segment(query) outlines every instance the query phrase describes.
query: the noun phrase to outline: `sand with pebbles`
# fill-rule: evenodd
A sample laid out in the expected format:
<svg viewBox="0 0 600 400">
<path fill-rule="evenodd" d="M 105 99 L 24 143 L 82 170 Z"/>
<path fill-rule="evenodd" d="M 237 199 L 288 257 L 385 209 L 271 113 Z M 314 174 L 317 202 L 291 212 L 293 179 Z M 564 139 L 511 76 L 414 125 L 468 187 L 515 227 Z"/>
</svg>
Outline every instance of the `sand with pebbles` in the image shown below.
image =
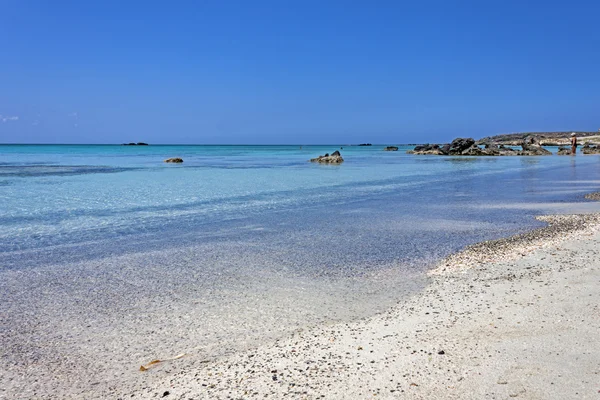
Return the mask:
<svg viewBox="0 0 600 400">
<path fill-rule="evenodd" d="M 207 361 L 190 354 L 183 369 L 174 361 L 145 372 L 148 381 L 136 387 L 103 394 L 121 398 L 224 399 L 280 398 L 317 399 L 400 398 L 417 399 L 597 399 L 600 393 L 600 215 L 544 217 L 550 226 L 510 238 L 472 246 L 444 261 L 431 275 L 431 283 L 425 291 L 382 314 L 349 324 L 332 325 L 295 333 L 293 337 L 225 358 Z"/>
<path fill-rule="evenodd" d="M 261 398 L 336 399 L 379 398 L 436 399 L 598 399 L 600 391 L 600 214 L 543 217 L 549 226 L 514 237 L 473 245 L 441 262 L 430 274 L 431 282 L 425 290 L 382 314 L 350 323 L 323 325 L 317 328 L 295 332 L 292 336 L 257 348 L 214 359 L 204 358 L 200 352 L 150 366 L 127 385 L 95 385 L 94 376 L 82 376 L 78 391 L 58 385 L 55 392 L 38 394 L 25 393 L 10 384 L 20 379 L 4 375 L 0 398 L 80 398 L 257 399 Z M 164 354 L 163 359 L 176 355 L 175 348 L 172 354 Z"/>
</svg>

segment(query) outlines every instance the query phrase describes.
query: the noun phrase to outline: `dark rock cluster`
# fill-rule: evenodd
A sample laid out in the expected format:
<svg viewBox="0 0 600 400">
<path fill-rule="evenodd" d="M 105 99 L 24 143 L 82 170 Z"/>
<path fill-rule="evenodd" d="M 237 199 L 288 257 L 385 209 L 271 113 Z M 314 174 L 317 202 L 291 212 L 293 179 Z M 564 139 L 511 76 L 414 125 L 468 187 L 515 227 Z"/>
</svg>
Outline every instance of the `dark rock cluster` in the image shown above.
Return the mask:
<svg viewBox="0 0 600 400">
<path fill-rule="evenodd" d="M 600 145 L 596 145 L 589 143 L 585 143 L 583 147 L 582 148 L 582 153 L 585 154 L 600 154 Z"/>
<path fill-rule="evenodd" d="M 327 153 L 316 158 L 311 159 L 310 161 L 313 162 L 329 164 L 339 164 L 343 162 L 344 160 L 341 155 L 339 151 L 335 150 L 331 155 Z"/>
<path fill-rule="evenodd" d="M 475 140 L 471 138 L 459 138 L 455 139 L 449 144 L 440 145 L 436 144 L 417 145 L 413 150 L 407 152 L 408 154 L 427 155 L 473 156 L 495 156 L 528 155 L 551 155 L 551 152 L 543 148 L 534 137 L 527 137 L 521 144 L 522 150 L 518 151 L 508 147 L 494 143 L 485 143 L 485 146 L 482 148 L 476 144 Z"/>
<path fill-rule="evenodd" d="M 398 147 L 396 146 L 388 146 L 384 148 L 384 151 L 398 151 Z"/>
</svg>

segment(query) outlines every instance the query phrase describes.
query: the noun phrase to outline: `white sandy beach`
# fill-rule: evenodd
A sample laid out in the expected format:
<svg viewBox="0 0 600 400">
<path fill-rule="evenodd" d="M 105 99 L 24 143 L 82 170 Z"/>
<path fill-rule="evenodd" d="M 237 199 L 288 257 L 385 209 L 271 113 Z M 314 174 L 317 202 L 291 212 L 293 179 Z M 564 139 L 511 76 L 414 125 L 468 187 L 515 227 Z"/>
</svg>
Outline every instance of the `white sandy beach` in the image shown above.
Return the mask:
<svg viewBox="0 0 600 400">
<path fill-rule="evenodd" d="M 135 398 L 216 399 L 266 398 L 349 399 L 372 398 L 447 399 L 597 399 L 600 394 L 600 236 L 597 216 L 578 217 L 589 222 L 585 227 L 543 241 L 531 242 L 518 248 L 518 253 L 508 259 L 467 268 L 459 267 L 457 259 L 431 273 L 432 282 L 424 292 L 383 314 L 354 323 L 329 326 L 297 333 L 292 338 L 219 360 L 201 360 L 189 354 L 185 370 L 177 368 L 178 360 L 165 363 L 141 374 L 148 374 L 146 384 L 125 392 L 116 389 L 109 397 Z"/>
<path fill-rule="evenodd" d="M 248 350 L 217 358 L 205 358 L 200 350 L 177 359 L 152 365 L 147 371 L 131 370 L 130 379 L 102 383 L 89 369 L 78 371 L 76 364 L 64 379 L 49 372 L 38 377 L 48 382 L 38 381 L 35 363 L 28 368 L 29 377 L 12 370 L 3 372 L 0 398 L 90 398 L 249 399 L 253 398 L 344 399 L 379 398 L 437 399 L 597 399 L 600 394 L 600 235 L 600 214 L 542 217 L 550 226 L 509 238 L 473 245 L 443 261 L 430 275 L 431 282 L 424 291 L 379 315 L 349 323 L 327 325 L 296 332 L 292 336 Z M 165 359 L 178 355 L 178 348 L 157 357 Z"/>
</svg>

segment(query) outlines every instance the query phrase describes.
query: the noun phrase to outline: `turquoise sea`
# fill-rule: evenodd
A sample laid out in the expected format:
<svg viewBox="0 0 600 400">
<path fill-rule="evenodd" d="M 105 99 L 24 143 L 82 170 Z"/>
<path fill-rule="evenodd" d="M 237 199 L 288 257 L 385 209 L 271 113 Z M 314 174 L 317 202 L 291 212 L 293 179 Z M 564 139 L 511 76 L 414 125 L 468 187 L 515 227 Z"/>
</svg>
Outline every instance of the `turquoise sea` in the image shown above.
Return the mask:
<svg viewBox="0 0 600 400">
<path fill-rule="evenodd" d="M 540 225 L 533 217 L 539 213 L 595 211 L 596 204 L 584 200 L 583 195 L 600 187 L 600 156 L 499 157 L 449 157 L 405 155 L 408 145 L 395 152 L 383 151 L 384 146 L 230 146 L 0 145 L 0 336 L 2 363 L 13 368 L 28 367 L 30 360 L 52 359 L 52 354 L 76 353 L 80 369 L 92 365 L 100 375 L 131 366 L 162 352 L 222 354 L 316 324 L 364 317 L 383 310 L 426 285 L 425 271 L 443 257 L 471 243 L 511 235 Z M 312 164 L 308 159 L 339 149 L 346 162 L 336 166 Z M 164 158 L 183 157 L 183 165 L 164 164 Z M 20 342 L 20 352 L 11 351 Z"/>
</svg>

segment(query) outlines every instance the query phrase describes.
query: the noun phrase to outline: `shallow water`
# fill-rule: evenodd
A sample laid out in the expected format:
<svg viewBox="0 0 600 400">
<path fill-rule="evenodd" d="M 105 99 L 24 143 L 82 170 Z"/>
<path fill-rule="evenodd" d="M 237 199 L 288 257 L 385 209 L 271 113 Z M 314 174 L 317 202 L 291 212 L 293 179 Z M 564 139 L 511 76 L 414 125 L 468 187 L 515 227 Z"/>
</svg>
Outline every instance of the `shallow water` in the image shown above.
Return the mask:
<svg viewBox="0 0 600 400">
<path fill-rule="evenodd" d="M 424 271 L 442 257 L 470 243 L 517 233 L 540 224 L 531 217 L 542 212 L 596 211 L 595 203 L 583 202 L 583 194 L 599 189 L 600 156 L 462 158 L 406 155 L 404 146 L 397 152 L 383 152 L 383 146 L 359 147 L 342 146 L 345 162 L 338 166 L 315 165 L 306 160 L 341 146 L 105 146 L 36 146 L 0 145 L 0 303 L 2 357 L 4 365 L 27 366 L 31 359 L 48 359 L 51 349 L 80 354 L 80 359 L 106 357 L 106 368 L 120 360 L 126 368 L 161 352 L 182 351 L 221 354 L 313 324 L 357 318 L 378 312 L 425 285 Z M 161 161 L 169 157 L 183 157 L 183 165 L 170 165 Z M 54 344 L 49 348 L 39 344 L 39 338 Z M 15 355 L 16 340 L 25 343 Z"/>
</svg>

